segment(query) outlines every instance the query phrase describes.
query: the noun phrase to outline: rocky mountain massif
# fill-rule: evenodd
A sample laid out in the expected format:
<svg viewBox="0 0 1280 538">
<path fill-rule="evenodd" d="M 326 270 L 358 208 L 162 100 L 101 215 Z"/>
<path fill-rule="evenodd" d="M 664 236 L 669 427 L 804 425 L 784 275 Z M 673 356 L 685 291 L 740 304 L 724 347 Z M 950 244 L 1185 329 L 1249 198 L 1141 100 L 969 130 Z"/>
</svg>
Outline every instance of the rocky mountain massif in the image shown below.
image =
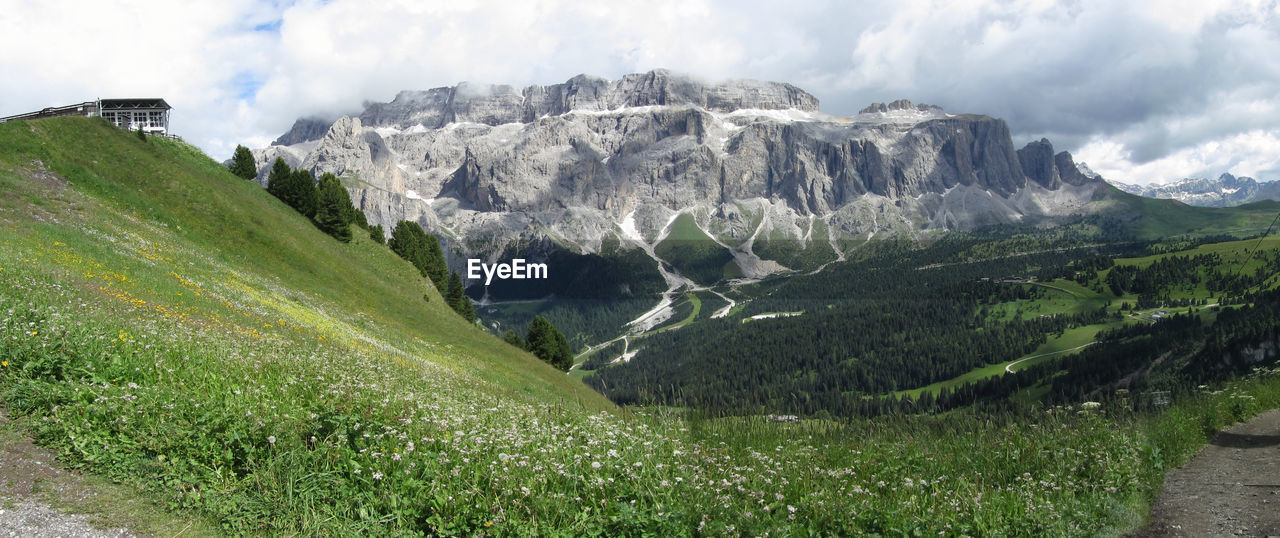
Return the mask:
<svg viewBox="0 0 1280 538">
<path fill-rule="evenodd" d="M 730 260 L 723 275 L 755 277 L 841 258 L 848 243 L 879 235 L 962 228 L 1071 214 L 1105 193 L 1100 180 L 1081 171 L 1066 152 L 1056 153 L 1046 139 L 1016 150 L 1005 121 L 981 115 L 950 114 L 937 107 L 903 101 L 876 104 L 849 118 L 823 114 L 815 97 L 789 84 L 743 80 L 711 84 L 659 70 L 610 80 L 580 75 L 561 84 L 525 87 L 464 85 L 399 93 L 391 102 L 368 104 L 361 113 L 328 121 L 302 118 L 272 146 L 255 152 L 263 176 L 276 156 L 319 173 L 331 172 L 347 179 L 353 198 L 373 222 L 389 226 L 402 219 L 415 220 L 448 241 L 456 270 L 467 256 L 494 258 L 512 249 L 566 249 L 583 255 L 639 247 L 650 256 L 676 227 L 683 241 L 704 235 Z M 678 221 L 687 214 L 697 229 Z M 820 249 L 824 256 L 804 256 Z"/>
<path fill-rule="evenodd" d="M 1215 180 L 1204 178 L 1189 178 L 1165 184 L 1149 185 L 1134 185 L 1111 181 L 1114 186 L 1126 192 L 1144 197 L 1172 199 L 1181 201 L 1189 205 L 1208 207 L 1230 207 L 1263 200 L 1280 200 L 1280 182 L 1272 181 L 1258 181 L 1249 177 L 1238 177 L 1224 173 Z"/>
</svg>

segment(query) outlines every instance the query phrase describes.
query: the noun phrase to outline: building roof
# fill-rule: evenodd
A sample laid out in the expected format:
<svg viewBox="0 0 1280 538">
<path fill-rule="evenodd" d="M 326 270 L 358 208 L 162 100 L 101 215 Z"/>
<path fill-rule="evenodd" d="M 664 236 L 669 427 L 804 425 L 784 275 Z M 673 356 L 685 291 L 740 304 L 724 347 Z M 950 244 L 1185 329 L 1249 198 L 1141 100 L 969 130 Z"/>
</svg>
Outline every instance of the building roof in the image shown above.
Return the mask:
<svg viewBox="0 0 1280 538">
<path fill-rule="evenodd" d="M 126 99 L 100 99 L 101 111 L 114 110 L 147 109 L 159 108 L 168 110 L 172 108 L 163 98 L 128 98 Z"/>
<path fill-rule="evenodd" d="M 64 115 L 75 115 L 81 113 L 87 107 L 93 107 L 97 104 L 94 101 L 58 107 L 47 107 L 38 111 L 30 112 L 4 117 L 0 117 L 0 123 L 15 120 L 34 118 L 48 117 Z"/>
<path fill-rule="evenodd" d="M 0 123 L 15 120 L 71 115 L 93 115 L 105 111 L 152 110 L 158 109 L 171 110 L 171 106 L 162 98 L 125 98 L 123 99 L 105 99 L 58 107 L 48 107 L 37 111 L 5 117 L 0 117 Z"/>
</svg>

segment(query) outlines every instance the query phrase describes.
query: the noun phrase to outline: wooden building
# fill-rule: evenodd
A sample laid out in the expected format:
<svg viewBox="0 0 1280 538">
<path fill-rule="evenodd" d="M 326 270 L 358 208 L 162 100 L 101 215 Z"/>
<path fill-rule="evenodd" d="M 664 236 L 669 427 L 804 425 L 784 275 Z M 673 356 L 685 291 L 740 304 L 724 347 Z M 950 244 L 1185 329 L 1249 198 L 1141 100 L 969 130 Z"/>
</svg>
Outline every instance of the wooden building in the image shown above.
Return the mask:
<svg viewBox="0 0 1280 538">
<path fill-rule="evenodd" d="M 117 126 L 131 130 L 141 129 L 148 134 L 168 136 L 170 111 L 172 107 L 162 98 L 126 98 L 124 99 L 103 99 L 59 107 L 49 107 L 39 111 L 0 118 L 0 124 L 7 121 L 64 116 L 84 116 L 91 117 L 100 116 Z"/>
</svg>

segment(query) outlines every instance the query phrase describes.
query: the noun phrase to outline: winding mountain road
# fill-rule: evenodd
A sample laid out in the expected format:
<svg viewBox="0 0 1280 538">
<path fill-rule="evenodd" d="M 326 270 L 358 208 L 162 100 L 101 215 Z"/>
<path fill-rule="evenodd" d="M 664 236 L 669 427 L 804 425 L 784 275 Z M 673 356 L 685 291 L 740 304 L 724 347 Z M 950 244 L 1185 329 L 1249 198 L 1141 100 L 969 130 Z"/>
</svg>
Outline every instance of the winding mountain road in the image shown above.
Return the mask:
<svg viewBox="0 0 1280 538">
<path fill-rule="evenodd" d="M 1014 372 L 1013 367 L 1023 362 L 1042 357 L 1067 353 L 1079 350 L 1097 343 L 1098 342 L 1090 342 L 1083 345 L 1067 349 L 1026 357 L 1012 362 L 1005 366 L 1005 372 L 1010 374 Z"/>
</svg>

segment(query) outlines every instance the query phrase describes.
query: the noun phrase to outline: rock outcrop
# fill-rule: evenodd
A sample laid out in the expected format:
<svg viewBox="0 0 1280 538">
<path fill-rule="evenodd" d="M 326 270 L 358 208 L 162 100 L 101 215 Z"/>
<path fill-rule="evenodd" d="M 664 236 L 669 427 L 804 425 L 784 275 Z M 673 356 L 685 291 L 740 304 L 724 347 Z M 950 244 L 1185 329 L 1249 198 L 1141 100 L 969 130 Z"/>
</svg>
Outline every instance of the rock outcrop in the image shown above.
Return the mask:
<svg viewBox="0 0 1280 538">
<path fill-rule="evenodd" d="M 1017 152 L 1023 173 L 1031 180 L 1048 189 L 1056 189 L 1063 183 L 1054 154 L 1052 145 L 1046 138 L 1036 142 L 1031 142 Z"/>
<path fill-rule="evenodd" d="M 290 146 L 322 138 L 329 129 L 333 121 L 316 118 L 299 118 L 287 132 L 276 139 L 271 145 L 276 146 Z"/>
<path fill-rule="evenodd" d="M 867 114 L 876 113 L 885 114 L 905 111 L 910 112 L 933 113 L 942 113 L 941 107 L 925 104 L 914 104 L 910 100 L 900 99 L 891 102 L 887 104 L 883 103 L 874 103 L 863 109 L 858 113 L 863 114 Z"/>
</svg>

